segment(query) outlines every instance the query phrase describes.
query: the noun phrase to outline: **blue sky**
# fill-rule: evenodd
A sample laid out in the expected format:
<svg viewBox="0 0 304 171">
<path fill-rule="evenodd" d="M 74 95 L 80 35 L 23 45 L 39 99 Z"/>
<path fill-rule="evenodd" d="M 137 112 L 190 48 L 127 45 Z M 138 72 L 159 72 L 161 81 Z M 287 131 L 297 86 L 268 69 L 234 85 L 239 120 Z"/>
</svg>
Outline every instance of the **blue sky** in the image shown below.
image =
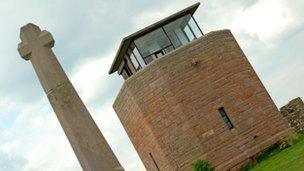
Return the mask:
<svg viewBox="0 0 304 171">
<path fill-rule="evenodd" d="M 16 49 L 19 42 L 19 28 L 30 21 L 51 32 L 56 42 L 53 49 L 66 72 L 85 103 L 91 114 L 123 166 L 130 171 L 145 170 L 115 113 L 112 108 L 112 104 L 124 80 L 115 74 L 109 76 L 107 73 L 122 38 L 179 10 L 196 2 L 192 0 L 156 0 L 152 1 L 132 0 L 118 1 L 105 0 L 101 1 L 93 0 L 83 1 L 67 0 L 63 1 L 57 0 L 47 1 L 31 0 L 27 1 L 7 0 L 0 0 L 1 7 L 0 14 L 1 25 L 0 30 L 0 125 L 0 171 L 20 171 L 61 170 L 68 171 L 81 170 L 80 166 L 56 117 L 52 110 L 30 63 L 21 58 Z M 200 2 L 202 3 L 195 16 L 204 33 L 222 29 L 231 29 L 236 38 L 265 86 L 278 107 L 282 106 L 295 97 L 304 97 L 304 57 L 303 53 L 304 31 L 304 0 L 206 0 Z"/>
</svg>

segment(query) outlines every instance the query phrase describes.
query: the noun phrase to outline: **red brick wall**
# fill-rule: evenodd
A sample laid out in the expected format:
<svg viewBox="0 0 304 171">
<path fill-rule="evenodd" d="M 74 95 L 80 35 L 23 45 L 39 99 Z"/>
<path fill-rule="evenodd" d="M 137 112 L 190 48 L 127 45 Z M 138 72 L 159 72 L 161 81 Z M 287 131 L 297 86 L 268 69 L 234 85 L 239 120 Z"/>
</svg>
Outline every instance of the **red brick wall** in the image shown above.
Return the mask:
<svg viewBox="0 0 304 171">
<path fill-rule="evenodd" d="M 113 106 L 126 130 L 132 142 L 148 170 L 157 170 L 155 165 L 148 153 L 152 154 L 160 170 L 191 170 L 191 163 L 199 159 L 205 159 L 221 170 L 225 170 L 237 167 L 261 150 L 274 143 L 282 137 L 290 133 L 289 126 L 281 115 L 242 51 L 229 30 L 223 30 L 210 33 L 156 60 L 133 76 L 126 80 Z M 224 107 L 235 128 L 230 131 L 224 123 L 218 111 L 219 107 Z M 193 65 L 193 61 L 197 61 L 197 65 Z"/>
</svg>

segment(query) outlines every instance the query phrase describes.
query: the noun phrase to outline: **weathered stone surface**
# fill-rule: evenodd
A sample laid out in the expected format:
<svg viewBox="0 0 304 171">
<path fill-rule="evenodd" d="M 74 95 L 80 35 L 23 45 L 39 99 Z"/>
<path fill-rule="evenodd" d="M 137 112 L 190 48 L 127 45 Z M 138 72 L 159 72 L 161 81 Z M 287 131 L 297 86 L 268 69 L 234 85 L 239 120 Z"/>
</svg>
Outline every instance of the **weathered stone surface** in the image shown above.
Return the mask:
<svg viewBox="0 0 304 171">
<path fill-rule="evenodd" d="M 52 36 L 49 32 L 45 31 L 41 32 L 39 27 L 33 24 L 28 24 L 21 28 L 20 37 L 22 41 L 18 46 L 18 50 L 21 56 L 25 59 L 30 60 L 33 66 L 43 88 L 46 94 L 52 89 L 58 86 L 63 83 L 68 81 L 68 79 L 51 48 L 53 47 L 54 43 Z"/>
<path fill-rule="evenodd" d="M 301 98 L 299 97 L 297 98 L 292 100 L 286 105 L 280 108 L 280 110 L 283 115 L 287 120 L 290 126 L 297 132 L 299 132 L 304 131 L 304 104 Z"/>
<path fill-rule="evenodd" d="M 287 122 L 280 113 L 233 36 L 229 30 L 223 30 L 210 33 L 156 60 L 126 80 L 113 106 L 147 170 L 154 170 L 158 167 L 162 170 L 191 170 L 191 163 L 199 159 L 205 159 L 215 166 L 219 170 L 237 169 L 249 160 L 253 156 L 263 149 L 274 143 L 283 137 L 293 133 Z M 218 111 L 219 107 L 224 107 L 235 128 L 229 130 L 223 121 Z M 194 66 L 193 59 L 197 62 Z"/>
<path fill-rule="evenodd" d="M 102 171 L 123 170 L 123 169 L 104 138 L 76 91 L 70 82 L 51 49 L 54 45 L 54 40 L 49 32 L 45 31 L 40 31 L 39 27 L 33 24 L 29 24 L 21 28 L 20 36 L 22 41 L 18 46 L 18 50 L 21 56 L 26 60 L 30 60 L 55 112 L 65 133 L 68 138 L 79 161 L 83 169 L 87 171 Z"/>
</svg>

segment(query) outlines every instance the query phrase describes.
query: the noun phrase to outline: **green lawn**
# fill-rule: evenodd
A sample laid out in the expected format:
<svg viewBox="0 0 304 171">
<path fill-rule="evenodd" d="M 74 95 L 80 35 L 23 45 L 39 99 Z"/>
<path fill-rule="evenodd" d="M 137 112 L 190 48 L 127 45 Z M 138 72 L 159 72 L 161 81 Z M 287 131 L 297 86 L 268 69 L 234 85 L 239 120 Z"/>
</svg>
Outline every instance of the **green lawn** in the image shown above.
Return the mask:
<svg viewBox="0 0 304 171">
<path fill-rule="evenodd" d="M 297 143 L 290 147 L 261 162 L 256 166 L 252 169 L 249 171 L 304 171 L 304 135 L 300 135 L 299 137 L 299 141 Z"/>
</svg>

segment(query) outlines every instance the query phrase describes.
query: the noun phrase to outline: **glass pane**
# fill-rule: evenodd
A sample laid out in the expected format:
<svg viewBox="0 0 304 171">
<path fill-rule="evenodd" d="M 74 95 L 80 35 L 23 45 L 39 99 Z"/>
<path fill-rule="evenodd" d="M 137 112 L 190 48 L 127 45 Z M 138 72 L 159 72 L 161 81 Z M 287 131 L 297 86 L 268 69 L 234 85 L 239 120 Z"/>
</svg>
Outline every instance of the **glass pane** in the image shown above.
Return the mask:
<svg viewBox="0 0 304 171">
<path fill-rule="evenodd" d="M 166 48 L 163 50 L 165 53 L 168 53 L 174 50 L 174 47 L 172 46 L 170 46 Z"/>
<path fill-rule="evenodd" d="M 134 47 L 133 52 L 133 53 L 137 59 L 141 66 L 145 66 L 145 63 L 141 55 L 136 47 Z"/>
<path fill-rule="evenodd" d="M 123 69 L 129 77 L 130 75 L 131 77 L 132 73 L 130 69 L 126 63 L 125 64 L 123 68 Z"/>
<path fill-rule="evenodd" d="M 133 54 L 132 55 L 131 53 L 130 58 L 136 70 L 139 70 L 141 68 L 140 65 Z"/>
<path fill-rule="evenodd" d="M 135 69 L 140 68 L 140 63 L 139 65 L 138 61 L 132 52 L 133 51 L 129 48 L 127 52 L 127 55 L 131 60 L 135 68 Z"/>
<path fill-rule="evenodd" d="M 185 32 L 187 36 L 190 41 L 194 40 L 195 38 L 192 32 L 191 31 L 191 30 L 188 26 L 188 25 L 184 28 L 184 32 Z"/>
<path fill-rule="evenodd" d="M 199 28 L 196 24 L 193 17 L 189 20 L 189 23 L 188 23 L 190 26 L 196 37 L 198 38 L 202 36 L 201 30 Z"/>
<path fill-rule="evenodd" d="M 180 37 L 178 37 L 176 32 L 172 30 L 167 31 L 169 32 L 166 31 L 168 36 L 169 36 L 170 39 L 175 48 L 177 48 L 181 46 L 182 44 L 181 40 L 178 38 Z M 185 43 L 188 41 L 186 40 L 187 41 L 183 43 Z"/>
<path fill-rule="evenodd" d="M 177 35 L 182 44 L 183 45 L 189 42 L 189 41 L 186 35 L 183 31 L 184 30 L 178 29 L 180 30 L 176 30 L 175 34 L 176 32 Z"/>
<path fill-rule="evenodd" d="M 144 58 L 145 62 L 148 64 L 151 62 L 155 59 L 156 59 L 156 56 L 153 54 Z"/>
<path fill-rule="evenodd" d="M 188 14 L 176 20 L 171 22 L 163 27 L 169 37 L 175 48 L 176 48 L 189 42 L 189 40 L 184 30 L 187 25 L 187 24 L 191 18 L 191 16 L 192 15 Z"/>
<path fill-rule="evenodd" d="M 227 126 L 230 130 L 231 129 L 234 127 L 226 112 L 223 107 L 219 108 L 218 110 L 224 122 Z"/>
<path fill-rule="evenodd" d="M 161 51 L 155 53 L 156 58 L 158 58 L 164 55 L 165 54 Z"/>
<path fill-rule="evenodd" d="M 143 58 L 150 55 L 155 53 L 161 50 L 162 49 L 167 47 L 171 45 L 170 41 L 164 32 L 162 28 L 159 28 L 155 30 L 135 40 L 134 42 L 140 53 L 142 54 Z"/>
</svg>

